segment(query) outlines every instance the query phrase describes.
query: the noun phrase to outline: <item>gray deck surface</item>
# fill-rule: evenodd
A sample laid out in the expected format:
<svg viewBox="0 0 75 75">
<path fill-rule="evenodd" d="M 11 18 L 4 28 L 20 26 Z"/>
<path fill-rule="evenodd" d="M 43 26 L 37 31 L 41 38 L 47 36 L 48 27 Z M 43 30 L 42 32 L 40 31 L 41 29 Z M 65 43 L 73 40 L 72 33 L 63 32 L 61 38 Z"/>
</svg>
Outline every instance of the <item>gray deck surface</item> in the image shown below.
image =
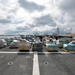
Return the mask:
<svg viewBox="0 0 75 75">
<path fill-rule="evenodd" d="M 39 63 L 38 61 L 40 73 L 40 75 L 75 75 L 75 54 L 73 53 L 68 53 L 70 54 L 64 53 L 65 54 L 59 53 L 45 53 L 45 50 L 42 51 L 44 52 L 38 53 L 37 51 L 38 59 Z M 33 56 L 35 53 L 36 52 L 32 53 L 29 52 L 25 53 L 20 53 L 19 51 L 18 49 L 9 49 L 8 47 L 6 48 L 0 49 L 0 52 L 2 51 L 13 52 L 19 52 L 19 53 L 0 53 L 0 70 L 0 75 L 32 75 L 33 69 Z"/>
</svg>

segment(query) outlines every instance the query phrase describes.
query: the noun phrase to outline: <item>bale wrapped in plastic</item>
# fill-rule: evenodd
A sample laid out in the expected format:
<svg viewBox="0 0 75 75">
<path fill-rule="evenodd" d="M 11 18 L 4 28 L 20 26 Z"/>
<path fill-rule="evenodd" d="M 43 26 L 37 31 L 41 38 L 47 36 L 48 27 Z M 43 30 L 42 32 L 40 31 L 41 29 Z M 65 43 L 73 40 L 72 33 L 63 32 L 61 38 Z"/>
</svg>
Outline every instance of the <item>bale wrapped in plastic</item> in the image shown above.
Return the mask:
<svg viewBox="0 0 75 75">
<path fill-rule="evenodd" d="M 33 51 L 37 51 L 41 52 L 43 48 L 42 46 L 42 42 L 41 42 L 39 37 L 35 37 L 34 40 L 34 41 L 32 45 L 32 49 Z"/>
<path fill-rule="evenodd" d="M 7 46 L 7 42 L 3 39 L 0 39 L 0 48 Z"/>
<path fill-rule="evenodd" d="M 13 39 L 8 39 L 6 40 L 8 47 L 11 43 L 12 41 L 13 43 Z"/>
<path fill-rule="evenodd" d="M 13 43 L 12 41 L 9 47 L 10 48 L 18 48 L 20 43 L 20 41 L 18 40 L 13 40 Z"/>
<path fill-rule="evenodd" d="M 55 44 L 46 44 L 46 47 L 47 51 L 58 51 L 58 46 Z"/>
<path fill-rule="evenodd" d="M 42 51 L 43 47 L 42 48 L 42 43 L 33 43 L 32 48 L 33 51 Z"/>
<path fill-rule="evenodd" d="M 64 48 L 68 51 L 75 51 L 75 45 L 74 44 L 70 44 L 66 47 Z"/>
<path fill-rule="evenodd" d="M 65 44 L 69 43 L 65 40 L 57 40 L 56 43 L 58 46 L 59 47 L 63 47 L 63 44 Z"/>
<path fill-rule="evenodd" d="M 30 41 L 28 41 L 24 39 L 20 41 L 22 42 L 19 44 L 19 50 L 21 51 L 22 50 L 29 51 L 31 46 L 29 42 Z"/>
</svg>

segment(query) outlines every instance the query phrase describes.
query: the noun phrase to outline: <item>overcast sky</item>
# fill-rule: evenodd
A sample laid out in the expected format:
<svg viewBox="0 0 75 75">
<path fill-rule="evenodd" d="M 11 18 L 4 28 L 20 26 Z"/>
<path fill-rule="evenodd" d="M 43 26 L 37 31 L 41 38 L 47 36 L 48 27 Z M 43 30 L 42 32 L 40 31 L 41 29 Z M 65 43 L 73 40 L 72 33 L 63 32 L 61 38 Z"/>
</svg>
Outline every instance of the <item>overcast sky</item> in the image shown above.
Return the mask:
<svg viewBox="0 0 75 75">
<path fill-rule="evenodd" d="M 54 33 L 56 32 L 56 28 L 59 27 L 60 29 L 60 33 L 69 33 L 72 28 L 72 33 L 75 33 L 75 0 L 0 0 L 0 34 L 35 34 L 36 32 L 40 34 L 48 33 L 49 34 Z"/>
</svg>

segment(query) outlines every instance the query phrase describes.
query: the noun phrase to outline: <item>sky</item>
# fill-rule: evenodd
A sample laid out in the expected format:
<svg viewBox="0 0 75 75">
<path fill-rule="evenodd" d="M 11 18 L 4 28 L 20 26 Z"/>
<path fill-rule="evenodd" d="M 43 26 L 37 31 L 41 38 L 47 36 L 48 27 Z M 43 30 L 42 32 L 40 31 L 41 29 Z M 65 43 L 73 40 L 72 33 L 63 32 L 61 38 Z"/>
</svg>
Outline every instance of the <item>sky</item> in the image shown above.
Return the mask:
<svg viewBox="0 0 75 75">
<path fill-rule="evenodd" d="M 51 34 L 56 33 L 58 27 L 61 34 L 68 33 L 70 33 L 70 31 L 73 33 L 75 33 L 75 0 L 0 0 L 0 35 L 5 34 L 3 35 L 16 34 L 37 34 L 35 33 L 42 34 Z"/>
</svg>

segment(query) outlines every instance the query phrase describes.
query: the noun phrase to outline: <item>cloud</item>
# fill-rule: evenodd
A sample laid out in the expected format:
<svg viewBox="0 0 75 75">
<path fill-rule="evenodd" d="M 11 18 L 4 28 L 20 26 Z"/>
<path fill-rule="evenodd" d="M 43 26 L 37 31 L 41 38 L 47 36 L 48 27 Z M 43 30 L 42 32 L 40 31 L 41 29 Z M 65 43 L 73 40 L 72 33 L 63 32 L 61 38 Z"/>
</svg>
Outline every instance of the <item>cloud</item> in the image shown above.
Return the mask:
<svg viewBox="0 0 75 75">
<path fill-rule="evenodd" d="M 73 10 L 75 13 L 75 0 L 63 0 L 60 4 L 60 8 L 64 11 L 69 13 L 70 11 L 70 14 Z"/>
<path fill-rule="evenodd" d="M 5 18 L 1 19 L 0 18 L 0 23 L 3 24 L 7 24 L 13 22 L 9 19 L 3 19 Z"/>
<path fill-rule="evenodd" d="M 63 15 L 67 14 L 72 20 L 75 15 L 75 0 L 62 0 L 62 1 L 59 6 L 59 7 L 62 12 L 63 13 L 65 14 Z"/>
<path fill-rule="evenodd" d="M 14 24 L 21 24 L 25 21 L 17 21 L 17 20 L 12 23 Z"/>
<path fill-rule="evenodd" d="M 30 28 L 26 26 L 24 27 L 17 27 L 16 30 L 20 31 L 24 31 L 29 29 Z"/>
<path fill-rule="evenodd" d="M 32 34 L 36 32 L 36 29 L 39 34 L 48 33 L 48 34 L 55 33 L 56 31 L 56 27 L 60 27 L 60 33 L 66 33 L 70 31 L 67 30 L 67 26 L 70 30 L 70 28 L 74 29 L 71 31 L 75 32 L 75 16 L 74 18 L 75 14 L 75 1 L 73 0 L 56 0 L 58 1 L 53 0 L 53 3 L 52 0 L 45 0 L 47 1 L 43 0 L 44 1 L 38 0 L 1 0 L 0 3 L 0 32 L 1 32 L 0 34 L 4 34 L 2 33 L 9 34 L 17 34 L 21 33 L 28 34 Z"/>
<path fill-rule="evenodd" d="M 35 33 L 42 34 L 50 34 L 54 32 L 55 31 L 54 27 L 51 27 L 47 25 L 43 26 L 35 27 L 32 29 L 33 34 L 37 34 Z"/>
<path fill-rule="evenodd" d="M 61 16 L 63 16 L 65 20 L 65 22 L 63 22 L 67 25 L 63 27 L 65 27 L 65 28 L 69 27 L 67 28 L 72 28 L 72 33 L 74 33 L 75 31 L 75 16 L 74 18 L 75 14 L 75 0 L 62 0 L 59 6 L 60 9 L 62 14 Z"/>
<path fill-rule="evenodd" d="M 31 34 L 34 34 L 36 32 L 36 29 L 39 34 L 49 33 L 50 34 L 54 32 L 53 28 L 56 27 L 56 24 L 55 21 L 53 20 L 53 17 L 51 17 L 49 14 L 37 18 L 33 18 L 34 20 L 32 24 L 27 24 L 26 25 L 22 27 L 22 25 L 16 26 L 16 29 L 15 30 L 11 30 L 9 29 L 8 31 L 6 31 L 6 34 L 18 34 L 18 33 L 22 33 L 25 32 L 25 33 L 28 33 L 28 34 L 31 33 Z M 18 22 L 16 21 L 16 22 Z M 36 22 L 34 23 L 34 22 Z M 18 23 L 16 25 L 18 24 Z M 24 24 L 24 23 L 23 24 Z"/>
<path fill-rule="evenodd" d="M 52 17 L 48 14 L 43 16 L 42 16 L 38 18 L 35 18 L 35 19 L 34 23 L 38 26 L 43 25 L 56 26 L 56 24 L 54 20 L 53 21 L 53 17 Z"/>
<path fill-rule="evenodd" d="M 34 10 L 40 11 L 44 10 L 45 7 L 41 5 L 39 5 L 33 2 L 30 2 L 26 0 L 18 0 L 18 2 L 20 5 L 22 7 L 27 10 L 31 12 L 36 11 Z"/>
<path fill-rule="evenodd" d="M 24 32 L 26 32 L 30 29 L 26 26 L 24 27 L 17 27 L 15 30 L 11 29 L 10 31 L 10 29 L 6 31 L 5 35 L 6 34 L 18 34 Z"/>
</svg>

